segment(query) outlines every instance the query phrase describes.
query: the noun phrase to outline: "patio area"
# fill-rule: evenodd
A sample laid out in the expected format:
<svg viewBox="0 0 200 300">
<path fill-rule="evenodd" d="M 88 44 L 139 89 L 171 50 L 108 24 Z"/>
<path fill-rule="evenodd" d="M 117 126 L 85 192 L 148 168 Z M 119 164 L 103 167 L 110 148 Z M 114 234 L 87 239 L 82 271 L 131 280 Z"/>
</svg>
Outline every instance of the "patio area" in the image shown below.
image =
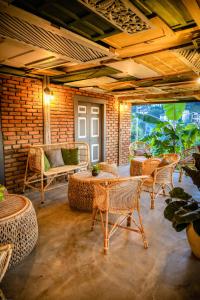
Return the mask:
<svg viewBox="0 0 200 300">
<path fill-rule="evenodd" d="M 111 241 L 109 253 L 106 257 L 102 251 L 103 236 L 99 222 L 94 231 L 90 232 L 91 213 L 70 210 L 67 199 L 67 189 L 58 191 L 47 192 L 47 201 L 43 207 L 39 206 L 40 198 L 38 193 L 30 193 L 26 195 L 33 201 L 37 213 L 39 228 L 39 238 L 37 246 L 29 256 L 19 265 L 8 271 L 2 283 L 2 288 L 8 299 L 17 300 L 62 300 L 71 299 L 75 300 L 102 299 L 126 300 L 139 299 L 147 300 L 152 299 L 174 300 L 198 299 L 200 295 L 199 274 L 200 262 L 193 257 L 187 241 L 185 231 L 178 233 L 172 228 L 171 223 L 164 218 L 163 211 L 165 206 L 164 197 L 160 196 L 156 199 L 155 210 L 150 210 L 150 196 L 143 191 L 141 199 L 143 221 L 149 245 L 147 250 L 143 248 L 141 237 L 130 232 L 119 230 Z M 181 185 L 176 181 L 179 174 L 175 173 L 175 186 L 183 186 L 187 192 L 192 193 L 194 197 L 198 195 L 198 191 L 188 177 L 184 176 Z M 129 166 L 124 166 L 119 168 L 121 176 L 129 175 Z"/>
<path fill-rule="evenodd" d="M 200 204 L 199 200 L 200 182 L 200 0 L 76 0 L 70 1 L 56 0 L 0 0 L 0 300 L 200 300 Z M 171 199 L 165 204 L 167 190 L 171 190 Z"/>
</svg>

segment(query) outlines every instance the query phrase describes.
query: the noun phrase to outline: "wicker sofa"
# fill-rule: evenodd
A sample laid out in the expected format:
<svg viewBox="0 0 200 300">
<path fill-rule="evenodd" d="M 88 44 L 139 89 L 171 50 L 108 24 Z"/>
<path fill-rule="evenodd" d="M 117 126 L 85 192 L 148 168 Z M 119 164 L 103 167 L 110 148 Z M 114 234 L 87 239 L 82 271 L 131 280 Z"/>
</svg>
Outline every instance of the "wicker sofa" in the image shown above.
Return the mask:
<svg viewBox="0 0 200 300">
<path fill-rule="evenodd" d="M 45 193 L 46 191 L 63 186 L 63 183 L 58 185 L 52 185 L 56 178 L 65 175 L 66 177 L 69 173 L 73 173 L 77 170 L 84 170 L 88 168 L 89 162 L 89 146 L 87 143 L 79 142 L 64 142 L 66 143 L 49 144 L 33 146 L 30 146 L 29 149 L 24 180 L 24 192 L 26 187 L 41 191 L 41 202 L 44 203 Z M 44 161 L 45 155 L 45 151 L 57 149 L 61 149 L 62 148 L 69 149 L 73 149 L 78 148 L 78 157 L 79 163 L 76 165 L 65 165 L 57 167 L 51 168 L 47 171 L 45 171 L 45 165 Z"/>
</svg>

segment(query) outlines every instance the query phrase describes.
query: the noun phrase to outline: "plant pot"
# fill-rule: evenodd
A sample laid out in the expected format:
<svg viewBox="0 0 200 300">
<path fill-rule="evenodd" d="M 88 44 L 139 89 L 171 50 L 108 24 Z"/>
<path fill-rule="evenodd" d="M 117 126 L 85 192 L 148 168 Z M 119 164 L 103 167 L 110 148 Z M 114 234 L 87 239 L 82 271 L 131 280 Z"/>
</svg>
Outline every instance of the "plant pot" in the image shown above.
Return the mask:
<svg viewBox="0 0 200 300">
<path fill-rule="evenodd" d="M 98 176 L 99 172 L 99 169 L 98 171 L 96 170 L 92 170 L 92 176 Z"/>
<path fill-rule="evenodd" d="M 189 224 L 191 225 L 188 225 L 186 230 L 188 241 L 190 245 L 192 251 L 195 256 L 200 259 L 200 237 L 195 231 L 193 227 L 193 224 Z"/>
</svg>

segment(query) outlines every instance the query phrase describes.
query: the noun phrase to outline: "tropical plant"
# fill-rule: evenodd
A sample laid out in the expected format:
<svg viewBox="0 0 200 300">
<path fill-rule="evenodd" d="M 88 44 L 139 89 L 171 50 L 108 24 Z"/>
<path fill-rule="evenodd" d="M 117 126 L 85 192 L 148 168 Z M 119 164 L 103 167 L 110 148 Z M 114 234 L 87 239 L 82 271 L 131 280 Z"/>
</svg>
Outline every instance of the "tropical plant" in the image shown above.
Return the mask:
<svg viewBox="0 0 200 300">
<path fill-rule="evenodd" d="M 180 231 L 184 229 L 191 223 L 193 224 L 193 227 L 196 233 L 200 236 L 200 202 L 193 199 L 191 195 L 187 194 L 182 188 L 176 186 L 170 193 L 171 198 L 166 200 L 167 206 L 164 211 L 164 215 L 168 220 L 172 222 L 172 224 L 176 231 Z M 193 154 L 195 161 L 196 170 L 191 169 L 188 167 L 184 167 L 184 169 L 191 178 L 192 178 L 193 182 L 197 187 L 200 191 L 200 154 Z"/>
<path fill-rule="evenodd" d="M 185 191 L 181 188 L 178 187 L 173 189 L 170 193 L 171 198 L 167 199 L 166 201 L 167 205 L 164 211 L 164 215 L 168 220 L 172 222 L 172 225 L 174 229 L 178 232 L 183 230 L 184 229 L 191 223 L 193 224 L 193 227 L 196 233 L 200 236 L 200 203 L 192 198 L 192 196 L 184 192 Z"/>
<path fill-rule="evenodd" d="M 138 113 L 135 114 L 136 117 L 144 122 L 148 123 L 153 125 L 153 128 L 150 134 L 145 136 L 142 140 L 150 144 L 154 155 L 158 155 L 164 153 L 170 153 L 179 152 L 190 147 L 195 144 L 195 143 L 200 136 L 200 132 L 196 124 L 191 124 L 185 125 L 180 119 L 185 108 L 184 102 L 179 104 L 167 104 L 163 105 L 164 111 L 165 109 L 165 114 L 169 121 L 162 121 L 158 118 L 150 115 L 146 115 Z"/>
</svg>

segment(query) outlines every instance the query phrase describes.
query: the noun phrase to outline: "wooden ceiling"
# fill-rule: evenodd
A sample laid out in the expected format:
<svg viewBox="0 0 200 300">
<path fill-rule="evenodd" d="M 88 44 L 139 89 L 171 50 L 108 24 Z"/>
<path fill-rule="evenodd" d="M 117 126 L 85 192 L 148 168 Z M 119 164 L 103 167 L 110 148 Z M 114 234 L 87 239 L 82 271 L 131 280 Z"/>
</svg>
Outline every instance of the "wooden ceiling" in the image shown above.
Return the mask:
<svg viewBox="0 0 200 300">
<path fill-rule="evenodd" d="M 200 84 L 197 83 L 197 79 L 200 75 L 200 0 L 95 0 L 76 0 L 72 1 L 58 0 L 24 0 L 4 1 L 0 0 L 1 10 L 4 19 L 0 24 L 0 72 L 15 74 L 21 76 L 41 77 L 49 74 L 51 82 L 62 84 L 92 91 L 112 94 L 122 101 L 128 101 L 134 103 L 157 103 L 175 101 L 200 101 Z M 20 30 L 22 24 L 25 31 L 25 25 L 32 29 L 26 37 Z M 13 26 L 17 22 L 18 26 Z"/>
</svg>

